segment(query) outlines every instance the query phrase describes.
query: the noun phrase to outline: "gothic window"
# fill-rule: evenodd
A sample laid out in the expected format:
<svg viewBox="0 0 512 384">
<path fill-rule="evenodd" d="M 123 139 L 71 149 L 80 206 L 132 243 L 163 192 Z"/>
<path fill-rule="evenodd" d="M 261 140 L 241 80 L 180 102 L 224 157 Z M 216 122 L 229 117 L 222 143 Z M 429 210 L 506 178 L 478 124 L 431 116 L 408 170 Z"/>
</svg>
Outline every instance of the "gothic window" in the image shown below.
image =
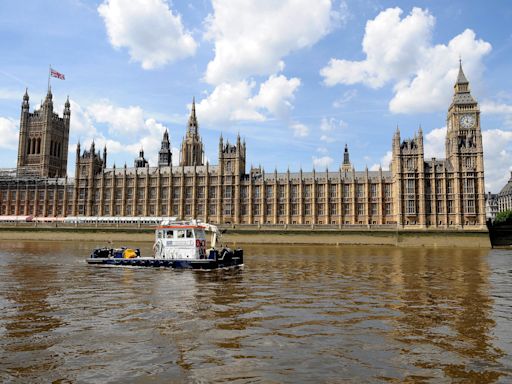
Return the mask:
<svg viewBox="0 0 512 384">
<path fill-rule="evenodd" d="M 145 192 L 144 189 L 140 188 L 137 191 L 137 199 L 142 200 L 144 199 Z"/>
<path fill-rule="evenodd" d="M 325 186 L 323 185 L 317 185 L 316 192 L 316 197 L 321 198 L 325 197 L 324 196 L 324 190 Z"/>
<path fill-rule="evenodd" d="M 317 213 L 320 217 L 321 216 L 325 214 L 324 209 L 324 204 L 318 204 L 317 207 Z"/>
<path fill-rule="evenodd" d="M 212 199 L 216 198 L 216 187 L 209 187 L 209 198 L 214 198 Z"/>
<path fill-rule="evenodd" d="M 344 215 L 350 215 L 350 204 L 348 203 L 344 203 L 343 206 Z"/>
<path fill-rule="evenodd" d="M 454 204 L 453 200 L 448 200 L 448 213 L 454 213 Z"/>
<path fill-rule="evenodd" d="M 200 198 L 204 198 L 204 187 L 200 186 L 201 187 L 197 187 L 197 197 Z"/>
<path fill-rule="evenodd" d="M 282 216 L 283 215 L 285 215 L 285 205 L 283 204 L 279 204 L 279 209 L 278 214 Z"/>
<path fill-rule="evenodd" d="M 267 185 L 266 188 L 266 197 L 268 198 L 272 198 L 273 196 L 273 186 L 269 185 Z"/>
<path fill-rule="evenodd" d="M 363 197 L 364 193 L 364 191 L 363 184 L 356 184 L 356 196 L 359 197 Z"/>
<path fill-rule="evenodd" d="M 292 204 L 291 207 L 291 214 L 294 215 L 298 215 L 298 204 Z"/>
<path fill-rule="evenodd" d="M 230 199 L 232 196 L 232 186 L 225 186 L 224 189 L 224 198 L 226 198 Z"/>
<path fill-rule="evenodd" d="M 442 213 L 444 212 L 443 207 L 443 202 L 441 200 L 437 200 L 436 207 L 437 205 L 437 213 Z"/>
<path fill-rule="evenodd" d="M 391 215 L 392 213 L 392 204 L 390 203 L 386 203 L 385 206 L 385 211 L 386 215 Z"/>
<path fill-rule="evenodd" d="M 155 199 L 156 197 L 156 188 L 152 187 L 151 189 L 150 187 L 149 194 L 149 198 L 151 199 Z"/>
<path fill-rule="evenodd" d="M 390 198 L 391 196 L 392 187 L 391 184 L 386 184 L 384 185 L 385 193 L 385 197 Z"/>
<path fill-rule="evenodd" d="M 279 188 L 279 197 L 281 198 L 285 198 L 285 187 L 284 185 L 280 185 Z"/>
<path fill-rule="evenodd" d="M 232 171 L 231 161 L 227 161 L 226 164 L 226 171 L 227 173 L 231 173 Z"/>
<path fill-rule="evenodd" d="M 346 184 L 344 184 L 343 187 L 343 196 L 346 197 L 350 197 L 350 185 Z"/>
<path fill-rule="evenodd" d="M 307 215 L 311 215 L 311 205 L 309 203 L 304 205 L 304 214 Z"/>
<path fill-rule="evenodd" d="M 173 187 L 173 198 L 177 199 L 180 198 L 180 188 L 178 187 Z"/>
<path fill-rule="evenodd" d="M 298 196 L 298 185 L 292 185 L 291 192 L 291 197 L 293 198 L 297 198 Z"/>
<path fill-rule="evenodd" d="M 330 214 L 333 215 L 337 215 L 337 204 L 333 203 L 331 203 L 330 206 Z"/>
<path fill-rule="evenodd" d="M 254 204 L 253 207 L 253 215 L 260 215 L 260 205 L 258 204 Z"/>
<path fill-rule="evenodd" d="M 266 214 L 267 216 L 272 215 L 272 206 L 271 204 L 267 204 L 266 207 Z"/>
<path fill-rule="evenodd" d="M 329 196 L 332 198 L 336 198 L 337 196 L 337 185 L 330 185 L 329 188 Z"/>
<path fill-rule="evenodd" d="M 415 192 L 415 180 L 413 179 L 408 179 L 407 181 L 406 179 L 405 193 L 408 194 L 414 194 Z"/>
<path fill-rule="evenodd" d="M 362 203 L 358 203 L 357 206 L 357 215 L 364 215 L 364 204 Z"/>
<path fill-rule="evenodd" d="M 304 197 L 308 198 L 311 197 L 311 185 L 305 185 L 304 188 Z"/>
<path fill-rule="evenodd" d="M 241 197 L 245 199 L 246 198 L 248 197 L 248 187 L 246 186 L 242 186 L 241 189 Z"/>
<path fill-rule="evenodd" d="M 216 209 L 216 208 L 215 204 L 209 204 L 208 211 L 209 215 L 215 215 Z"/>
<path fill-rule="evenodd" d="M 241 215 L 245 216 L 246 214 L 247 216 L 247 211 L 248 209 L 247 204 L 242 204 L 241 207 Z"/>
<path fill-rule="evenodd" d="M 191 186 L 187 186 L 185 189 L 185 194 L 187 199 L 193 198 L 192 197 L 192 193 L 193 191 Z"/>
<path fill-rule="evenodd" d="M 406 213 L 409 214 L 415 214 L 416 210 L 415 209 L 415 201 L 413 200 L 406 200 Z"/>
<path fill-rule="evenodd" d="M 372 203 L 371 206 L 371 215 L 377 215 L 378 213 L 378 205 L 376 203 Z"/>
<path fill-rule="evenodd" d="M 453 194 L 453 180 L 448 180 L 447 183 L 447 193 L 449 194 Z"/>
<path fill-rule="evenodd" d="M 230 203 L 226 203 L 225 205 L 224 203 L 224 215 L 230 216 L 232 213 L 232 207 Z"/>
<path fill-rule="evenodd" d="M 254 189 L 254 198 L 258 198 L 256 199 L 260 198 L 260 186 L 255 186 Z"/>
<path fill-rule="evenodd" d="M 376 184 L 372 184 L 370 185 L 371 197 L 377 197 L 377 186 Z"/>
<path fill-rule="evenodd" d="M 40 154 L 41 144 L 41 138 L 38 138 L 37 141 L 37 154 Z"/>
<path fill-rule="evenodd" d="M 190 204 L 186 204 L 185 207 L 185 214 L 186 216 L 190 216 L 191 214 L 191 206 Z"/>
</svg>

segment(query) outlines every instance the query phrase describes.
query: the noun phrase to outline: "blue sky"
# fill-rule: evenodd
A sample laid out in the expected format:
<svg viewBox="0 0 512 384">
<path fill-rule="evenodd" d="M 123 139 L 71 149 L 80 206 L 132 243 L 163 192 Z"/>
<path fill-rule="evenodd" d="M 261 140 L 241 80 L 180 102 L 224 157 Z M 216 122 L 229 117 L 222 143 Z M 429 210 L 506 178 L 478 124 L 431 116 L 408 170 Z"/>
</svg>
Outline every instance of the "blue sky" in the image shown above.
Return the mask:
<svg viewBox="0 0 512 384">
<path fill-rule="evenodd" d="M 26 86 L 29 90 L 32 110 L 46 94 L 48 65 L 65 74 L 67 80 L 52 79 L 54 102 L 60 114 L 67 94 L 72 102 L 69 163 L 72 176 L 75 145 L 79 139 L 84 148 L 94 139 L 99 146 L 108 145 L 109 166 L 131 164 L 142 146 L 153 165 L 164 129 L 169 130 L 176 163 L 192 98 L 196 98 L 198 118 L 207 158 L 216 165 L 219 135 L 233 142 L 238 132 L 247 140 L 248 164 L 261 165 L 267 170 L 339 169 L 345 142 L 349 145 L 351 159 L 356 169 L 389 167 L 392 134 L 398 125 L 404 137 L 411 137 L 421 124 L 425 136 L 427 157 L 444 157 L 445 121 L 460 56 L 474 96 L 478 99 L 482 112 L 487 189 L 496 192 L 506 183 L 512 166 L 512 78 L 509 71 L 512 60 L 512 6 L 506 1 L 460 1 L 442 2 L 420 1 L 239 0 L 185 1 L 147 0 L 67 0 L 27 1 L 3 0 L 0 4 L 0 39 L 2 58 L 0 65 L 0 167 L 15 167 L 16 159 L 20 104 Z"/>
</svg>

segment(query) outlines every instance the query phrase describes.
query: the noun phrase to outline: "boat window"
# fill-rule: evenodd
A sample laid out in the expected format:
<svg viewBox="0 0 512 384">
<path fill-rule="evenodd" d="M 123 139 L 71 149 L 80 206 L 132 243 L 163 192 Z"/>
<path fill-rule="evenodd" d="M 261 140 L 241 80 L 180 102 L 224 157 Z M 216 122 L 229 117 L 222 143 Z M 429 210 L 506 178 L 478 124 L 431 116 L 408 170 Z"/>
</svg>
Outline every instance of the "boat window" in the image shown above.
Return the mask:
<svg viewBox="0 0 512 384">
<path fill-rule="evenodd" d="M 185 238 L 185 230 L 178 230 L 176 231 L 177 233 L 177 238 Z"/>
<path fill-rule="evenodd" d="M 205 237 L 205 232 L 202 230 L 196 230 L 195 232 L 196 238 L 200 239 L 204 239 Z"/>
<path fill-rule="evenodd" d="M 186 238 L 193 238 L 193 231 L 191 229 L 187 229 L 186 232 Z"/>
<path fill-rule="evenodd" d="M 157 231 L 157 237 L 158 239 L 162 238 L 162 231 Z"/>
<path fill-rule="evenodd" d="M 173 230 L 167 230 L 167 232 L 166 237 L 169 238 L 173 238 Z"/>
</svg>

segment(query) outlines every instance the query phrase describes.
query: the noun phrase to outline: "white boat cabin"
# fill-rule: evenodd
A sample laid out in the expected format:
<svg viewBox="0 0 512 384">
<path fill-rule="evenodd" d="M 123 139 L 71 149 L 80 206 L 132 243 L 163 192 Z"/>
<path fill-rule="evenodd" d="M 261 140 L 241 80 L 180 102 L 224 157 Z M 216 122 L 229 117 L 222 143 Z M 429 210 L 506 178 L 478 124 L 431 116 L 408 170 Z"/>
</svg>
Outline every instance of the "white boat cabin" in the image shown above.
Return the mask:
<svg viewBox="0 0 512 384">
<path fill-rule="evenodd" d="M 155 244 L 154 246 L 155 258 L 174 259 L 206 259 L 206 242 L 205 227 L 194 221 L 190 222 L 176 222 L 164 222 L 155 230 Z"/>
</svg>

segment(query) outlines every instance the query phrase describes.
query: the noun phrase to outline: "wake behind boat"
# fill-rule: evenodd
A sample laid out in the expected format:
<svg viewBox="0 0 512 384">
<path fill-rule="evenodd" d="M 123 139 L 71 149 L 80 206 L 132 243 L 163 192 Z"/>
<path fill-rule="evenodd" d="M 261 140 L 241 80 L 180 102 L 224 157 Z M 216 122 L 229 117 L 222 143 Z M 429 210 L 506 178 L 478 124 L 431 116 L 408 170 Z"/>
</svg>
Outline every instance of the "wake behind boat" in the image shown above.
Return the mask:
<svg viewBox="0 0 512 384">
<path fill-rule="evenodd" d="M 150 257 L 141 257 L 140 250 L 126 247 L 116 248 L 105 247 L 94 249 L 86 261 L 89 265 L 104 266 L 160 267 L 178 269 L 189 269 L 210 270 L 222 268 L 237 268 L 243 266 L 243 250 L 224 247 L 217 247 L 217 243 L 220 238 L 220 232 L 216 226 L 195 220 L 185 221 L 179 221 L 171 218 L 162 221 L 155 231 L 155 242 L 153 248 L 154 255 Z M 206 232 L 211 232 L 210 248 L 206 249 Z"/>
</svg>

